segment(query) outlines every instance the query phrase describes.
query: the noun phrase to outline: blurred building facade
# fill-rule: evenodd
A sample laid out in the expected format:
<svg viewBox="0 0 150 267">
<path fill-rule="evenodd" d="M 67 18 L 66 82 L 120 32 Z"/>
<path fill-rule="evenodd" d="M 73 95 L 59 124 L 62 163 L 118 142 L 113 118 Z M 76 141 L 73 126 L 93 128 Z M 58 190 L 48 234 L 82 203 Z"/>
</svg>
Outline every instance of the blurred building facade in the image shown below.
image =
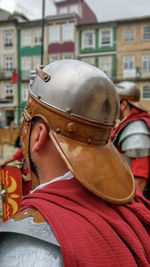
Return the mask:
<svg viewBox="0 0 150 267">
<path fill-rule="evenodd" d="M 42 37 L 41 20 L 36 20 L 34 21 L 27 21 L 20 23 L 19 22 L 18 33 L 18 112 L 19 120 L 21 119 L 21 115 L 24 109 L 27 100 L 29 87 L 30 73 L 32 70 L 36 70 L 37 66 L 41 65 L 41 61 L 42 41 Z"/>
<path fill-rule="evenodd" d="M 116 62 L 116 49 L 117 51 L 116 42 L 116 23 L 114 22 L 106 22 L 104 23 L 100 23 L 79 25 L 77 26 L 78 36 L 77 42 L 79 42 L 75 45 L 78 47 L 78 59 L 103 69 L 104 73 L 105 71 L 109 77 L 115 81 L 116 77 L 116 69 L 117 71 Z"/>
<path fill-rule="evenodd" d="M 84 0 L 65 0 L 63 1 L 55 1 L 56 11 L 56 15 L 48 16 L 43 19 L 30 21 L 23 15 L 16 12 L 12 14 L 0 9 L 0 121 L 4 121 L 8 126 L 12 120 L 19 123 L 28 95 L 30 72 L 38 66 L 42 64 L 46 65 L 60 59 L 77 59 L 85 61 L 100 68 L 108 74 L 108 75 L 116 84 L 121 81 L 128 80 L 135 81 L 141 90 L 141 100 L 150 106 L 150 17 L 145 17 L 126 19 L 122 19 L 114 21 L 98 22 L 94 13 Z"/>
<path fill-rule="evenodd" d="M 150 106 L 150 15 L 149 17 L 145 17 L 126 19 L 117 21 L 117 74 L 116 81 L 119 82 L 124 80 L 128 80 L 136 82 L 137 86 L 141 89 L 141 101 Z"/>
<path fill-rule="evenodd" d="M 77 55 L 75 43 L 77 37 L 76 34 L 76 25 L 80 23 L 96 22 L 97 19 L 93 11 L 88 6 L 85 1 L 77 0 L 68 0 L 66 1 L 60 1 L 62 2 L 55 1 L 56 11 L 56 15 L 46 17 L 42 20 L 31 21 L 27 21 L 19 24 L 18 31 L 18 55 L 19 59 L 18 64 L 18 71 L 19 75 L 18 84 L 19 92 L 18 96 L 19 108 L 19 120 L 21 119 L 21 115 L 26 103 L 28 92 L 28 88 L 30 77 L 30 71 L 35 70 L 37 66 L 42 64 L 46 65 L 60 59 L 75 59 Z"/>
<path fill-rule="evenodd" d="M 15 80 L 17 73 L 17 33 L 16 20 L 15 18 L 11 16 L 11 14 L 1 9 L 0 12 L 0 121 L 8 125 L 10 124 L 12 120 L 18 121 L 17 120 L 17 115 L 18 97 L 17 84 Z"/>
<path fill-rule="evenodd" d="M 18 77 L 19 77 L 18 64 L 19 57 L 18 50 L 18 25 L 24 21 L 27 21 L 27 18 L 22 14 L 15 12 L 12 15 L 4 10 L 0 9 L 0 120 L 4 125 L 8 126 L 12 123 L 18 125 L 19 101 L 18 94 L 19 96 Z"/>
<path fill-rule="evenodd" d="M 44 49 L 46 50 L 47 48 L 46 55 L 48 54 L 48 62 L 47 63 L 52 62 L 56 60 L 63 59 L 75 59 L 77 56 L 77 50 L 75 45 L 77 37 L 76 29 L 76 25 L 80 24 L 94 23 L 98 21 L 95 14 L 90 8 L 85 1 L 77 0 L 69 0 L 67 1 L 55 1 L 56 11 L 57 15 L 48 17 L 46 19 L 45 39 L 47 37 L 44 44 L 49 45 Z"/>
</svg>

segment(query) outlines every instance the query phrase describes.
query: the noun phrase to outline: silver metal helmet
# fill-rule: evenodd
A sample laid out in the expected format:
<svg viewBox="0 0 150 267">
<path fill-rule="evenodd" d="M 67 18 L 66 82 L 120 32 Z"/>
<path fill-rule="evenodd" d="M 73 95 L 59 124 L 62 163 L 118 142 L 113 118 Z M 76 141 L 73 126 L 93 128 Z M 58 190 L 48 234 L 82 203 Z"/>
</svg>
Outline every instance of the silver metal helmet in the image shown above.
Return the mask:
<svg viewBox="0 0 150 267">
<path fill-rule="evenodd" d="M 130 103 L 130 99 L 132 101 L 139 101 L 140 99 L 140 91 L 136 84 L 136 83 L 128 81 L 122 81 L 124 82 L 120 82 L 117 86 L 117 89 L 120 99 L 126 98 Z"/>
<path fill-rule="evenodd" d="M 150 112 L 150 108 L 144 103 L 141 103 L 140 98 L 140 90 L 137 86 L 135 82 L 127 81 L 122 81 L 124 82 L 120 82 L 117 86 L 117 90 L 120 98 L 120 100 L 125 99 L 133 106 L 134 106 L 139 109 L 145 111 L 149 113 Z"/>
<path fill-rule="evenodd" d="M 84 62 L 79 61 L 75 60 L 61 60 L 53 63 L 49 65 L 44 68 L 44 72 L 50 75 L 48 82 L 44 82 L 41 78 L 42 72 L 39 68 L 37 71 L 39 75 L 35 79 L 31 87 L 30 92 L 34 97 L 39 98 L 41 102 L 64 113 L 70 113 L 70 115 L 90 121 L 103 124 L 114 125 L 114 121 L 116 120 L 116 115 L 118 111 L 118 98 L 116 90 L 113 83 L 111 81 L 101 70 Z"/>
<path fill-rule="evenodd" d="M 135 191 L 135 186 L 133 177 L 127 164 L 120 158 L 120 154 L 109 140 L 110 133 L 115 124 L 119 107 L 119 99 L 116 88 L 113 83 L 104 72 L 97 68 L 84 62 L 76 60 L 59 60 L 43 68 L 37 68 L 37 75 L 31 86 L 27 103 L 24 114 L 24 119 L 21 126 L 21 141 L 24 155 L 28 168 L 30 168 L 29 151 L 29 139 L 31 126 L 31 122 L 34 117 L 40 117 L 46 125 L 53 143 L 65 162 L 68 168 L 83 185 L 98 196 L 108 201 L 115 203 L 127 203 L 134 197 Z M 120 178 L 120 170 L 122 170 L 122 174 Z"/>
</svg>

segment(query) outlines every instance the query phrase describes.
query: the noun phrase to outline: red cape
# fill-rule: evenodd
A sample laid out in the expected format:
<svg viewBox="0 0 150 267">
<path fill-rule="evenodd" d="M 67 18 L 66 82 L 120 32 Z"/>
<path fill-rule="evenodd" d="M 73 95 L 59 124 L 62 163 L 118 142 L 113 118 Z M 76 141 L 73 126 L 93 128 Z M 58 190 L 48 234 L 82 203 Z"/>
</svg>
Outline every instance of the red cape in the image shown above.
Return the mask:
<svg viewBox="0 0 150 267">
<path fill-rule="evenodd" d="M 95 267 L 126 266 L 130 267 L 139 266 L 150 266 L 150 202 L 148 201 L 138 192 L 135 199 L 130 204 L 124 205 L 118 205 L 110 204 L 106 202 L 94 195 L 80 184 L 74 177 L 73 179 L 54 182 L 41 189 L 37 190 L 23 199 L 20 209 L 20 211 L 29 208 L 33 207 L 39 210 L 51 226 L 58 241 L 61 247 L 63 262 L 65 267 Z"/>
</svg>

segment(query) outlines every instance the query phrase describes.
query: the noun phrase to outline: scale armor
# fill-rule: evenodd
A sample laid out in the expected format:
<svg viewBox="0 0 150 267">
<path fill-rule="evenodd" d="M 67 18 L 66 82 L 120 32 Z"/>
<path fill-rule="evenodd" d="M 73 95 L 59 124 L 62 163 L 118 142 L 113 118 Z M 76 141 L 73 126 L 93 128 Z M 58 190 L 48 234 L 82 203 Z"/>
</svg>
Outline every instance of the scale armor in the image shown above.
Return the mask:
<svg viewBox="0 0 150 267">
<path fill-rule="evenodd" d="M 33 266 L 40 267 L 44 266 L 45 267 L 53 266 L 54 267 L 58 267 L 63 266 L 61 251 L 60 247 L 53 232 L 51 228 L 47 222 L 37 223 L 33 223 L 33 217 L 27 217 L 23 219 L 18 221 L 11 219 L 0 226 L 0 267 L 29 267 Z"/>
<path fill-rule="evenodd" d="M 145 122 L 142 120 L 137 120 L 129 123 L 124 127 L 121 130 L 117 135 L 115 138 L 114 143 L 116 147 L 120 147 L 121 145 L 121 148 L 124 153 L 124 157 L 127 161 L 129 164 L 129 158 L 139 158 L 146 157 L 150 156 L 150 133 Z"/>
</svg>

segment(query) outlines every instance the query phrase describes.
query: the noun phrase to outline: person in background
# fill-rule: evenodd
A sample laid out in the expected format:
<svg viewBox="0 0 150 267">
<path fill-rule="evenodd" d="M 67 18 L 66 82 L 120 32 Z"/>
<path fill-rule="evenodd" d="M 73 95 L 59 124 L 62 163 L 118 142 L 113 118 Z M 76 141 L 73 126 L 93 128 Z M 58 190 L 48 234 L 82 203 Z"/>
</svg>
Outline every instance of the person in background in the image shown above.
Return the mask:
<svg viewBox="0 0 150 267">
<path fill-rule="evenodd" d="M 1 120 L 0 123 L 0 128 L 4 128 L 4 124 Z"/>
<path fill-rule="evenodd" d="M 10 124 L 10 128 L 12 129 L 16 129 L 16 125 L 14 121 L 12 120 Z"/>
<path fill-rule="evenodd" d="M 142 192 L 145 190 L 146 197 L 150 199 L 150 193 L 148 189 L 150 184 L 147 184 L 149 178 L 150 172 L 150 116 L 144 106 L 140 101 L 140 91 L 134 82 L 123 81 L 117 85 L 117 89 L 120 99 L 120 107 L 119 116 L 120 122 L 118 126 L 112 131 L 111 136 L 112 141 L 119 151 L 124 157 L 130 166 L 136 182 Z"/>
<path fill-rule="evenodd" d="M 30 193 L 32 186 L 32 181 L 30 173 L 29 173 L 27 168 L 25 166 L 21 166 L 20 168 L 22 175 L 22 195 L 24 196 Z M 18 136 L 15 143 L 15 147 L 19 147 L 16 153 L 15 153 L 9 158 L 0 162 L 0 167 L 4 167 L 6 165 L 15 161 L 20 161 L 18 162 L 23 163 L 23 157 L 22 148 L 20 146 L 20 137 Z"/>
<path fill-rule="evenodd" d="M 76 266 L 80 267 L 137 266 L 150 267 L 150 202 L 146 200 L 139 190 L 135 188 L 135 182 L 129 166 L 108 138 L 115 124 L 119 106 L 117 91 L 111 80 L 99 69 L 82 61 L 72 60 L 59 60 L 43 68 L 37 68 L 37 75 L 31 86 L 20 131 L 21 141 L 24 156 L 29 170 L 31 169 L 37 177 L 39 184 L 32 193 L 24 197 L 18 214 L 0 227 L 0 261 L 2 266 L 7 266 L 12 259 L 16 266 L 61 266 L 69 267 Z"/>
</svg>

